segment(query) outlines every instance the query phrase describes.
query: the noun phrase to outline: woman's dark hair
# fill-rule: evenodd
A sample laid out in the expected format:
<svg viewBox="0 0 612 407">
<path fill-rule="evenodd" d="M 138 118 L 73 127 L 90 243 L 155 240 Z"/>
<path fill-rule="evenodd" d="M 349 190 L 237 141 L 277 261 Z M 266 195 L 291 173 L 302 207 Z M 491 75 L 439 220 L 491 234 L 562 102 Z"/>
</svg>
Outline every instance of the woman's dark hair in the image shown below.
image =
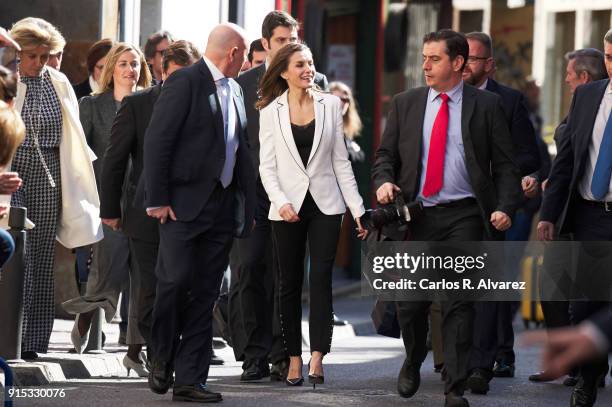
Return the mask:
<svg viewBox="0 0 612 407">
<path fill-rule="evenodd" d="M 297 52 L 307 51 L 311 53 L 309 47 L 302 43 L 288 43 L 281 48 L 275 55 L 260 82 L 260 97 L 256 104 L 256 109 L 262 109 L 272 102 L 276 98 L 285 92 L 288 88 L 287 81 L 280 75 L 288 69 L 291 56 Z M 315 84 L 313 88 L 318 89 Z"/>
<path fill-rule="evenodd" d="M 426 34 L 423 39 L 423 44 L 434 42 L 445 41 L 446 47 L 446 52 L 452 62 L 458 56 L 462 56 L 464 61 L 463 65 L 460 70 L 463 70 L 467 61 L 469 53 L 469 45 L 467 41 L 466 36 L 462 33 L 447 29 L 443 29 Z"/>
<path fill-rule="evenodd" d="M 11 71 L 4 67 L 5 66 L 0 65 L 0 100 L 9 103 L 16 97 L 17 91 L 17 76 Z"/>
<path fill-rule="evenodd" d="M 111 39 L 105 38 L 94 43 L 90 48 L 87 54 L 87 64 L 88 74 L 93 74 L 95 66 L 98 61 L 106 56 L 114 44 Z"/>
</svg>

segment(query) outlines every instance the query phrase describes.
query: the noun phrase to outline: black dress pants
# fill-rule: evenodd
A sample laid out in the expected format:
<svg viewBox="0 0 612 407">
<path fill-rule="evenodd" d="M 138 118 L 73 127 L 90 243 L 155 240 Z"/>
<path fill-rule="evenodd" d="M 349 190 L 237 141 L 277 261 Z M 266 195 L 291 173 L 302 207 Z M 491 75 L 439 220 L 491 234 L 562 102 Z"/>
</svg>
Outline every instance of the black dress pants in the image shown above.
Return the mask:
<svg viewBox="0 0 612 407">
<path fill-rule="evenodd" d="M 598 288 L 607 294 L 610 287 L 601 287 L 603 281 L 610 281 L 610 279 L 598 277 L 599 273 L 610 272 L 607 268 L 603 271 L 601 267 L 595 268 L 590 267 L 588 263 L 584 263 L 580 254 L 578 260 L 577 280 L 578 292 L 573 294 L 576 298 L 584 296 L 583 300 L 571 301 L 570 310 L 571 322 L 577 324 L 587 319 L 605 308 L 610 307 L 610 301 L 597 301 L 603 298 L 592 297 L 593 293 L 591 290 Z M 602 205 L 596 206 L 580 200 L 575 203 L 573 217 L 573 232 L 575 241 L 584 242 L 583 250 L 589 250 L 588 242 L 603 241 L 607 242 L 612 241 L 612 212 L 607 212 Z M 580 373 L 586 382 L 595 383 L 601 375 L 606 373 L 608 366 L 606 355 L 579 366 Z M 607 252 L 611 242 L 598 247 L 594 244 L 590 245 L 592 249 L 599 250 L 603 248 Z M 601 282 L 596 285 L 592 282 Z M 580 287 L 585 287 L 582 291 Z"/>
<path fill-rule="evenodd" d="M 229 252 L 233 241 L 234 221 L 234 193 L 232 185 L 226 189 L 219 184 L 213 192 L 199 216 L 191 222 L 169 221 L 160 226 L 160 244 L 157 270 L 157 292 L 153 313 L 152 336 L 154 359 L 168 363 L 174 362 L 175 386 L 192 385 L 207 381 L 212 349 L 212 311 L 219 294 L 222 277 L 229 263 Z"/>
<path fill-rule="evenodd" d="M 279 326 L 279 321 L 277 279 L 278 269 L 273 247 L 270 221 L 268 217 L 270 202 L 261 181 L 257 182 L 257 194 L 256 225 L 250 236 L 243 239 L 235 239 L 230 254 L 231 284 L 229 294 L 229 316 L 230 332 L 234 354 L 237 361 L 265 360 L 270 359 L 273 364 L 286 359 L 280 328 L 275 331 L 274 326 Z"/>
<path fill-rule="evenodd" d="M 157 279 L 155 273 L 158 256 L 159 242 L 155 241 L 147 241 L 133 238 L 129 238 L 130 249 L 132 256 L 135 260 L 139 275 L 139 297 L 136 302 L 138 311 L 138 327 L 147 344 L 149 355 L 151 351 L 151 334 L 153 310 L 156 294 Z"/>
<path fill-rule="evenodd" d="M 474 311 L 472 302 L 464 301 L 441 301 L 442 313 L 442 329 L 444 361 L 447 372 L 445 387 L 446 394 L 452 391 L 462 394 L 464 390 L 464 385 L 467 378 L 472 344 Z M 478 205 L 474 199 L 464 199 L 446 207 L 426 208 L 424 217 L 411 225 L 410 241 L 480 241 L 483 237 L 483 221 Z M 416 369 L 420 368 L 427 354 L 426 342 L 428 327 L 427 318 L 431 301 L 398 301 L 398 314 L 408 365 Z"/>
<path fill-rule="evenodd" d="M 301 301 L 306 243 L 308 243 L 310 258 L 309 286 L 310 298 L 309 332 L 311 352 L 318 351 L 325 354 L 330 351 L 333 327 L 332 286 L 331 280 L 342 215 L 326 215 L 321 212 L 308 191 L 299 213 L 300 221 L 293 223 L 273 220 L 272 225 L 278 259 L 279 272 L 280 320 L 284 343 L 288 356 L 300 356 L 302 352 L 302 339 L 301 326 L 302 312 Z"/>
</svg>

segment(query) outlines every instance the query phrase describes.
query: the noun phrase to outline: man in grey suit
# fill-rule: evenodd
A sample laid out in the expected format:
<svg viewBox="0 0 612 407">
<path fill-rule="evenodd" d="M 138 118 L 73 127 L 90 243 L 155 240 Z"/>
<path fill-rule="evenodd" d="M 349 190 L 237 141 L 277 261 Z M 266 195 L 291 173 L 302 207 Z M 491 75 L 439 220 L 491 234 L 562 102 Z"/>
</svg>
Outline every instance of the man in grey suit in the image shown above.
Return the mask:
<svg viewBox="0 0 612 407">
<path fill-rule="evenodd" d="M 257 190 L 256 226 L 251 236 L 246 239 L 236 239 L 230 256 L 231 280 L 229 300 L 230 326 L 232 344 L 236 360 L 244 361 L 241 381 L 252 381 L 259 380 L 270 375 L 272 380 L 284 380 L 288 366 L 288 361 L 283 344 L 278 319 L 278 307 L 275 298 L 275 275 L 272 256 L 272 242 L 268 217 L 270 202 L 261 182 L 257 176 Z M 277 51 L 286 44 L 298 41 L 298 22 L 284 11 L 273 11 L 266 16 L 262 25 L 262 44 L 268 53 L 267 62 L 240 75 L 237 80 L 244 92 L 248 134 L 252 157 L 257 169 L 259 164 L 259 111 L 254 108 L 258 98 L 259 82 Z M 315 77 L 315 84 L 323 89 L 327 89 L 327 78 L 318 72 Z M 268 357 L 272 363 L 272 371 L 268 366 Z"/>
<path fill-rule="evenodd" d="M 462 82 L 462 72 L 468 57 L 469 48 L 465 35 L 449 30 L 441 30 L 425 35 L 423 42 L 423 68 L 427 86 L 413 89 L 395 96 L 392 101 L 387 123 L 376 157 L 372 175 L 378 202 L 384 204 L 392 203 L 396 194 L 401 193 L 406 202 L 417 200 L 424 205 L 424 216 L 411 223 L 411 239 L 419 241 L 458 241 L 503 240 L 503 232 L 510 227 L 512 216 L 521 199 L 520 174 L 518 167 L 513 160 L 514 154 L 513 144 L 503 110 L 501 98 L 495 94 L 479 90 Z M 443 323 L 444 355 L 447 372 L 445 387 L 445 406 L 452 407 L 470 406 L 463 394 L 467 377 L 473 330 L 473 303 L 459 300 L 442 301 Z M 427 316 L 431 301 L 404 301 L 398 303 L 398 316 L 407 355 L 398 377 L 398 392 L 403 397 L 412 397 L 420 386 L 420 367 L 426 356 Z"/>
</svg>

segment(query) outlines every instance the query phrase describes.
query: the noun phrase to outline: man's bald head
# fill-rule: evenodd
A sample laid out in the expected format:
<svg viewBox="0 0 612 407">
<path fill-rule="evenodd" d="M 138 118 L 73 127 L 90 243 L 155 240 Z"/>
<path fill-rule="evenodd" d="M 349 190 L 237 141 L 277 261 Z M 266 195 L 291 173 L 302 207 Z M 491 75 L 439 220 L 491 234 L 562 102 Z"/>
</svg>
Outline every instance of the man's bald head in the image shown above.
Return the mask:
<svg viewBox="0 0 612 407">
<path fill-rule="evenodd" d="M 205 53 L 206 57 L 215 64 L 226 77 L 236 77 L 247 58 L 248 48 L 247 36 L 244 30 L 238 25 L 231 23 L 223 23 L 213 28 L 209 35 Z"/>
</svg>

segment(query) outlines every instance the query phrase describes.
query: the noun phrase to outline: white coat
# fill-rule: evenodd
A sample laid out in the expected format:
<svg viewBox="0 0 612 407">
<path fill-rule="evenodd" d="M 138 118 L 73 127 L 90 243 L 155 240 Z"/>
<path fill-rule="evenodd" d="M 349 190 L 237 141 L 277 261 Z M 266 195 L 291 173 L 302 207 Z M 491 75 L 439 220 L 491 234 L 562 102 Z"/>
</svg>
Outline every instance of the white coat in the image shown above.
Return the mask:
<svg viewBox="0 0 612 407">
<path fill-rule="evenodd" d="M 260 111 L 260 178 L 271 202 L 269 220 L 282 221 L 279 210 L 285 204 L 290 203 L 298 214 L 308 190 L 320 210 L 327 215 L 345 214 L 347 205 L 354 218 L 362 216 L 365 211 L 362 199 L 358 191 L 344 139 L 341 103 L 339 98 L 333 95 L 315 92 L 314 97 L 315 119 L 315 127 L 313 144 L 307 165 L 304 166 L 292 135 L 288 102 L 287 91 Z"/>
</svg>

